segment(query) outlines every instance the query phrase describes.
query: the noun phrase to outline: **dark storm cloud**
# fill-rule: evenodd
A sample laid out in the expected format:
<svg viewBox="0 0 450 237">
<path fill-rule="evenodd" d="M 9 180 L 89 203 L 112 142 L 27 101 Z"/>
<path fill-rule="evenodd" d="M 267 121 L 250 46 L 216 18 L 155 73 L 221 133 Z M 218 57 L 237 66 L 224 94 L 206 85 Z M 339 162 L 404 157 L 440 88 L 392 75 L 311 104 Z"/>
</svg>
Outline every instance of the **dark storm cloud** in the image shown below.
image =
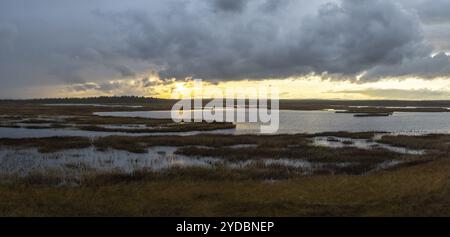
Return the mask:
<svg viewBox="0 0 450 237">
<path fill-rule="evenodd" d="M 400 0 L 405 6 L 413 8 L 423 20 L 424 22 L 429 23 L 441 23 L 444 21 L 450 21 L 450 0 Z"/>
<path fill-rule="evenodd" d="M 207 79 L 231 79 L 281 77 L 306 74 L 311 72 L 337 74 L 351 76 L 378 65 L 399 64 L 404 58 L 425 57 L 430 51 L 423 43 L 419 19 L 414 13 L 403 9 L 400 5 L 387 0 L 344 0 L 339 3 L 328 3 L 320 6 L 316 14 L 297 15 L 296 10 L 302 7 L 301 3 L 293 1 L 283 6 L 285 10 L 276 14 L 260 16 L 261 4 L 267 4 L 263 1 L 249 1 L 246 9 L 231 19 L 223 19 L 223 16 L 208 11 L 192 12 L 185 10 L 170 11 L 156 15 L 146 15 L 139 11 L 120 16 L 131 21 L 126 27 L 129 31 L 125 53 L 130 57 L 137 57 L 165 67 L 160 72 L 163 77 L 183 78 L 189 76 Z"/>
<path fill-rule="evenodd" d="M 448 56 L 442 54 L 437 57 L 429 57 L 434 49 L 428 45 L 429 39 L 424 38 L 423 27 L 426 21 L 444 21 L 449 10 L 448 1 L 400 0 L 323 0 L 311 1 L 289 0 L 213 0 L 209 1 L 167 0 L 144 1 L 96 0 L 92 1 L 50 0 L 31 1 L 21 0 L 3 0 L 0 4 L 0 80 L 3 88 L 22 87 L 58 83 L 69 83 L 102 82 L 123 77 L 136 77 L 149 71 L 155 71 L 165 78 L 174 78 L 198 77 L 207 80 L 220 80 L 274 78 L 327 73 L 335 78 L 353 78 L 367 70 L 364 80 L 374 80 L 389 76 L 412 75 L 431 78 L 448 74 Z M 441 37 L 437 42 L 445 42 Z"/>
<path fill-rule="evenodd" d="M 333 4 L 328 4 L 322 7 L 316 17 L 304 20 L 304 27 L 300 34 L 301 44 L 296 55 L 296 60 L 312 66 L 315 72 L 324 72 L 350 74 L 357 73 L 377 65 L 395 64 L 406 58 L 424 55 L 427 50 L 423 44 L 418 20 L 415 15 L 403 9 L 398 5 L 389 1 L 344 0 L 341 5 Z"/>
<path fill-rule="evenodd" d="M 246 5 L 247 1 L 248 0 L 212 0 L 211 2 L 214 6 L 217 9 L 222 11 L 239 12 L 243 11 Z"/>
<path fill-rule="evenodd" d="M 420 57 L 416 58 L 406 59 L 400 64 L 391 65 L 385 66 L 377 66 L 368 71 L 361 79 L 379 79 L 389 77 L 403 77 L 407 76 L 409 77 L 413 76 L 422 78 L 426 78 L 430 79 L 438 77 L 449 77 L 450 73 L 450 57 L 444 53 L 440 53 L 430 57 Z"/>
<path fill-rule="evenodd" d="M 124 65 L 116 65 L 112 67 L 119 72 L 122 77 L 134 77 L 136 74 L 133 70 L 128 67 Z"/>
</svg>

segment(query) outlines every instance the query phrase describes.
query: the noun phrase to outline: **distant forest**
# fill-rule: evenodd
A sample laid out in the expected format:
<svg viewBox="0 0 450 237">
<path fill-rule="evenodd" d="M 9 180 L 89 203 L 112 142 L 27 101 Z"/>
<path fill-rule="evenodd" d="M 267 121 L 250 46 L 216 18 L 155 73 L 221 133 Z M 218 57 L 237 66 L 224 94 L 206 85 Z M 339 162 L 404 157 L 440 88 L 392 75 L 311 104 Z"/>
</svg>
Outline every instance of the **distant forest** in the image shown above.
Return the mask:
<svg viewBox="0 0 450 237">
<path fill-rule="evenodd" d="M 387 100 L 331 100 L 309 99 L 303 100 L 280 100 L 280 105 L 288 106 L 317 105 L 331 105 L 354 106 L 395 106 L 402 107 L 406 106 L 417 107 L 450 107 L 450 100 L 427 100 L 423 101 Z M 34 99 L 12 100 L 0 100 L 0 103 L 19 103 L 42 104 L 141 104 L 163 102 L 173 102 L 173 100 L 155 98 L 153 97 L 127 96 L 102 96 L 98 97 L 74 98 L 50 98 Z"/>
<path fill-rule="evenodd" d="M 47 98 L 35 99 L 13 100 L 0 100 L 0 102 L 6 103 L 11 102 L 33 103 L 42 104 L 141 104 L 154 102 L 163 100 L 156 98 L 150 97 L 128 96 L 101 96 L 99 97 L 73 98 Z"/>
</svg>

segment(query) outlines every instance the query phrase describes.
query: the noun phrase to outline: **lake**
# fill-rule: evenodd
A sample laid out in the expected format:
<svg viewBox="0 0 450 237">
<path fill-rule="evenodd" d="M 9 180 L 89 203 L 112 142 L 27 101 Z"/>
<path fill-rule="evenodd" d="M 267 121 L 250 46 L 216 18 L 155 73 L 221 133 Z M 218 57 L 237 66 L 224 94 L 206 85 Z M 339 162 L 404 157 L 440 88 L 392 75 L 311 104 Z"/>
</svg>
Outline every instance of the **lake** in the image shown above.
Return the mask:
<svg viewBox="0 0 450 237">
<path fill-rule="evenodd" d="M 280 124 L 277 134 L 314 133 L 341 131 L 357 132 L 376 131 L 381 131 L 402 134 L 414 135 L 432 133 L 450 133 L 450 113 L 440 112 L 433 113 L 415 112 L 397 112 L 388 117 L 355 117 L 351 114 L 341 113 L 336 113 L 333 111 L 306 111 L 280 110 Z M 139 136 L 179 135 L 184 136 L 196 135 L 202 133 L 225 134 L 260 134 L 260 124 L 256 123 L 236 123 L 236 129 L 231 129 L 208 131 L 202 131 L 159 133 L 134 133 L 112 132 L 102 132 L 86 131 L 71 129 L 33 129 L 0 127 L 0 138 L 18 138 L 66 136 L 101 137 L 114 135 Z M 94 114 L 101 116 L 136 117 L 147 118 L 170 118 L 170 111 L 138 111 L 134 112 L 99 112 Z"/>
<path fill-rule="evenodd" d="M 381 131 L 399 133 L 415 133 L 419 134 L 426 133 L 450 133 L 450 112 L 441 112 L 429 113 L 423 112 L 395 112 L 392 116 L 384 117 L 354 117 L 353 114 L 341 113 L 336 113 L 333 111 L 310 111 L 288 110 L 279 110 L 280 122 L 278 134 L 311 133 L 316 133 L 332 131 L 367 132 L 368 131 Z M 103 112 L 95 113 L 96 115 L 105 116 L 136 117 L 147 118 L 170 118 L 170 111 L 137 111 L 135 112 Z M 260 130 L 260 124 L 256 123 L 238 123 L 234 134 L 257 134 Z"/>
</svg>

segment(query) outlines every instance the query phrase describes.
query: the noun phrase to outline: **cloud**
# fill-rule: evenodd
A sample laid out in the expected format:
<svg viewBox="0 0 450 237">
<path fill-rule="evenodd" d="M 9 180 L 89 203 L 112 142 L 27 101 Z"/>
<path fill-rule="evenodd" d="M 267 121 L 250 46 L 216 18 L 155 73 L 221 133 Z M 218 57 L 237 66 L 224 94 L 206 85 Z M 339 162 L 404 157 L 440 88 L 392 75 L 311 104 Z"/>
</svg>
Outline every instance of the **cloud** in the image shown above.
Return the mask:
<svg viewBox="0 0 450 237">
<path fill-rule="evenodd" d="M 421 57 L 405 59 L 403 61 L 401 64 L 389 65 L 377 66 L 368 71 L 362 78 L 363 80 L 378 79 L 389 77 L 417 77 L 425 79 L 431 79 L 441 77 L 449 77 L 450 73 L 450 56 L 444 53 L 440 53 L 433 56 L 427 57 Z"/>
<path fill-rule="evenodd" d="M 334 91 L 330 93 L 351 94 L 358 94 L 378 99 L 400 99 L 417 100 L 418 98 L 423 99 L 448 99 L 450 96 L 450 92 L 441 90 L 419 89 L 408 90 L 396 89 L 386 89 L 371 88 L 367 89 L 357 90 L 352 90 Z"/>
<path fill-rule="evenodd" d="M 97 93 L 107 95 L 139 95 L 154 96 L 158 96 L 158 92 L 159 86 L 169 86 L 174 81 L 170 80 L 162 80 L 157 77 L 153 74 L 150 74 L 141 78 L 125 80 L 112 80 L 103 82 L 95 83 L 92 82 L 80 83 L 67 86 L 63 89 L 68 93 L 72 94 L 76 94 Z"/>
<path fill-rule="evenodd" d="M 246 6 L 247 0 L 212 0 L 211 2 L 215 8 L 216 9 L 220 11 L 235 12 L 239 12 L 243 11 Z"/>
<path fill-rule="evenodd" d="M 436 51 L 445 51 L 450 52 L 450 45 L 449 41 L 450 37 L 450 0 L 397 0 L 407 8 L 417 13 L 421 20 L 426 38 L 427 41 L 434 46 Z"/>
<path fill-rule="evenodd" d="M 0 50 L 2 50 L 11 49 L 13 46 L 13 42 L 18 33 L 18 31 L 16 27 L 14 25 L 6 23 L 1 23 L 0 21 Z"/>
<path fill-rule="evenodd" d="M 440 23 L 444 21 L 450 21 L 450 1 L 446 0 L 400 0 L 401 3 L 416 10 L 419 15 L 425 23 Z"/>
<path fill-rule="evenodd" d="M 132 69 L 125 65 L 114 65 L 114 69 L 118 71 L 122 77 L 134 77 L 136 74 Z"/>
<path fill-rule="evenodd" d="M 272 77 L 279 78 L 310 73 L 325 73 L 352 76 L 378 65 L 399 64 L 406 58 L 426 56 L 430 49 L 424 44 L 419 20 L 414 12 L 408 11 L 397 4 L 387 0 L 343 0 L 339 3 L 329 3 L 321 5 L 315 14 L 299 14 L 294 10 L 302 9 L 303 2 L 293 2 L 283 5 L 284 9 L 276 14 L 261 15 L 261 4 L 267 4 L 263 1 L 249 1 L 241 13 L 232 19 L 210 12 L 205 8 L 198 7 L 199 11 L 189 12 L 189 5 L 182 9 L 167 11 L 156 15 L 133 12 L 119 16 L 123 21 L 128 19 L 129 25 L 123 25 L 128 29 L 127 48 L 122 52 L 130 57 L 148 61 L 164 68 L 160 73 L 162 77 L 184 78 L 189 76 L 207 79 L 219 79 L 268 78 Z"/>
<path fill-rule="evenodd" d="M 282 78 L 312 74 L 320 75 L 326 73 L 337 79 L 353 79 L 365 71 L 364 81 L 370 81 L 392 76 L 423 76 L 429 78 L 436 76 L 449 76 L 446 56 L 429 57 L 435 51 L 428 42 L 446 42 L 445 34 L 437 41 L 427 39 L 423 33 L 424 21 L 430 21 L 434 13 L 434 21 L 444 21 L 448 3 L 444 0 L 430 1 L 414 0 L 409 3 L 405 0 L 319 0 L 315 1 L 297 0 L 213 0 L 209 1 L 159 0 L 150 1 L 142 0 L 127 1 L 113 0 L 58 0 L 29 1 L 25 0 L 3 0 L 0 5 L 0 75 L 1 91 L 39 85 L 96 83 L 100 85 L 111 80 L 126 79 L 135 80 L 136 75 L 155 70 L 163 79 L 193 77 L 211 81 L 247 79 Z M 443 32 L 439 26 L 437 32 Z"/>
</svg>

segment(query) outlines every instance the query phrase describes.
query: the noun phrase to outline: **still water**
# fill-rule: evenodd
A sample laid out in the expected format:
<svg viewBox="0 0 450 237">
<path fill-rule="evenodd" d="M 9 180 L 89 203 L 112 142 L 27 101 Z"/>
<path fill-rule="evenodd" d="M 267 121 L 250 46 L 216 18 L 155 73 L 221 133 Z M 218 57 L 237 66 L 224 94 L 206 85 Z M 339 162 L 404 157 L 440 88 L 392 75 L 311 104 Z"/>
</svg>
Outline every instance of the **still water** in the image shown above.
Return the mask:
<svg viewBox="0 0 450 237">
<path fill-rule="evenodd" d="M 241 169 L 254 166 L 264 167 L 281 166 L 293 168 L 305 175 L 329 169 L 337 169 L 347 167 L 358 164 L 349 162 L 331 163 L 309 162 L 309 161 L 297 159 L 266 159 L 231 161 L 226 160 L 220 157 L 191 157 L 175 154 L 177 147 L 169 147 L 158 146 L 149 148 L 146 153 L 132 153 L 124 151 L 110 149 L 100 152 L 93 147 L 81 149 L 73 149 L 48 153 L 41 153 L 35 149 L 22 149 L 6 148 L 0 149 L 0 174 L 26 176 L 36 174 L 48 174 L 49 172 L 62 178 L 70 178 L 77 177 L 88 174 L 98 174 L 98 172 L 111 172 L 130 173 L 141 170 L 158 171 L 171 168 L 200 167 L 204 168 L 225 167 L 236 169 Z M 372 167 L 372 170 L 379 169 L 383 162 Z"/>
<path fill-rule="evenodd" d="M 278 134 L 312 133 L 316 133 L 338 131 L 361 132 L 370 131 L 380 131 L 393 133 L 414 135 L 432 133 L 450 133 L 450 112 L 438 112 L 434 113 L 414 112 L 398 112 L 388 117 L 355 117 L 351 114 L 339 113 L 332 111 L 307 111 L 279 110 L 280 120 Z M 15 128 L 0 128 L 0 138 L 18 138 L 66 136 L 101 137 L 115 135 L 139 136 L 178 135 L 183 136 L 196 135 L 202 133 L 225 134 L 259 134 L 261 124 L 255 123 L 237 123 L 236 129 L 230 129 L 210 131 L 173 132 L 167 133 L 133 133 L 111 132 L 102 132 L 84 131 L 72 129 L 37 129 Z M 149 118 L 170 118 L 170 111 L 138 111 L 134 112 L 100 112 L 95 114 L 101 116 L 136 117 Z"/>
<path fill-rule="evenodd" d="M 316 133 L 332 131 L 347 131 L 352 132 L 381 131 L 399 133 L 450 133 L 450 112 L 438 112 L 434 113 L 416 112 L 395 112 L 392 116 L 384 117 L 354 117 L 353 114 L 339 113 L 332 111 L 307 111 L 279 110 L 280 120 L 278 134 L 309 133 Z M 139 111 L 135 112 L 101 112 L 96 114 L 102 116 L 137 117 L 148 118 L 170 118 L 170 111 Z M 259 133 L 261 124 L 253 123 L 238 123 L 234 134 L 254 134 Z"/>
</svg>

